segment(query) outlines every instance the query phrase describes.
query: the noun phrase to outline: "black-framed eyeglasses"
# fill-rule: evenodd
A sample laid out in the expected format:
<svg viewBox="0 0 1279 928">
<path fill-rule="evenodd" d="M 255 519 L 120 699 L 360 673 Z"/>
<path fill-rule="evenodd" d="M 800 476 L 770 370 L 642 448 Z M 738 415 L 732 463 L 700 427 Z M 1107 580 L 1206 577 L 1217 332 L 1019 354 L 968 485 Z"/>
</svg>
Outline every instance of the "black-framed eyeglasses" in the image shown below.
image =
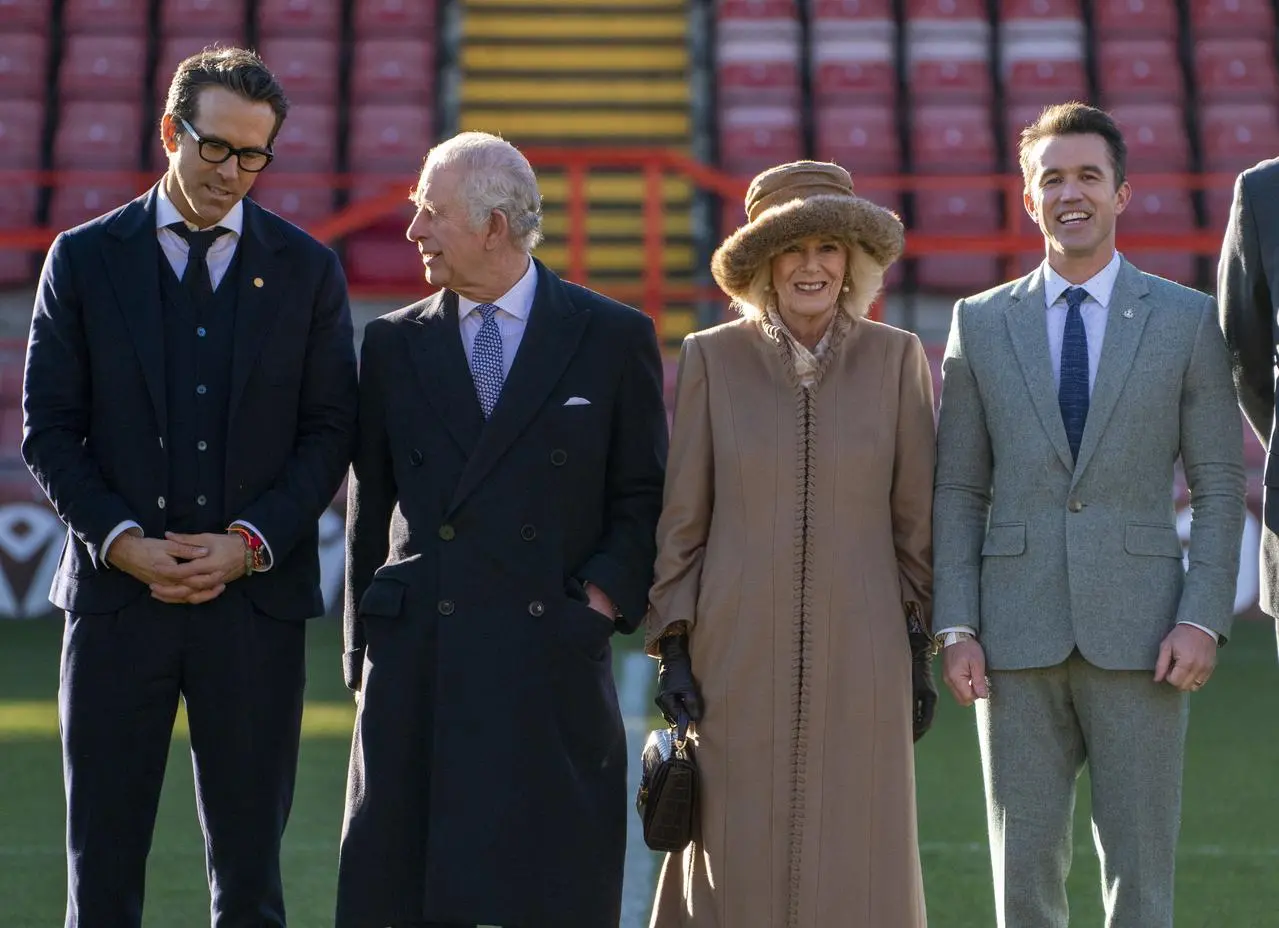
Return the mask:
<svg viewBox="0 0 1279 928">
<path fill-rule="evenodd" d="M 272 152 L 257 148 L 234 148 L 223 142 L 203 139 L 185 118 L 179 117 L 179 120 L 189 135 L 197 142 L 199 155 L 205 161 L 214 164 L 222 164 L 234 155 L 240 169 L 247 172 L 254 173 L 262 171 L 270 164 L 274 157 Z"/>
</svg>

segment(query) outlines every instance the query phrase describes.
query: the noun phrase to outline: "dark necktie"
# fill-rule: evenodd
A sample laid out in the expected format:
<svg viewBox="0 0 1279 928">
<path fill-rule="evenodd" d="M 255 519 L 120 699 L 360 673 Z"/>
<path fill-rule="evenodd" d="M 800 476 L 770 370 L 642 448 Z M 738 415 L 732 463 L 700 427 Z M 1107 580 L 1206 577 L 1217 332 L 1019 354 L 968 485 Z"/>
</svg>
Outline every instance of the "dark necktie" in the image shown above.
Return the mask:
<svg viewBox="0 0 1279 928">
<path fill-rule="evenodd" d="M 184 289 L 197 305 L 205 303 L 214 293 L 207 261 L 207 253 L 216 239 L 230 231 L 220 225 L 208 230 L 193 231 L 183 222 L 175 222 L 167 226 L 187 241 L 189 248 L 186 267 L 181 282 Z"/>
<path fill-rule="evenodd" d="M 1087 338 L 1080 309 L 1088 293 L 1081 287 L 1071 287 L 1063 293 L 1068 306 L 1063 335 L 1060 363 L 1059 402 L 1063 422 L 1073 457 L 1077 459 L 1089 407 L 1089 362 Z"/>
</svg>

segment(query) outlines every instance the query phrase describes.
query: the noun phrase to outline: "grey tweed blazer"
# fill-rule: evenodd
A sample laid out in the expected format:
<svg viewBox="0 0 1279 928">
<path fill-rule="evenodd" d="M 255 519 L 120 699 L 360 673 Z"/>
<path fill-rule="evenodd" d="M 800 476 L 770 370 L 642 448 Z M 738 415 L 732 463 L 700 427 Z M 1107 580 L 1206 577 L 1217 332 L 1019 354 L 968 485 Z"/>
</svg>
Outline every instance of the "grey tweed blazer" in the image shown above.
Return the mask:
<svg viewBox="0 0 1279 928">
<path fill-rule="evenodd" d="M 977 629 L 991 670 L 1055 666 L 1077 647 L 1085 659 L 1102 669 L 1153 669 L 1162 639 L 1177 620 L 1193 621 L 1226 636 L 1230 629 L 1244 508 L 1242 433 L 1227 354 L 1211 297 L 1138 270 L 1125 260 L 1116 281 L 1078 462 L 1073 461 L 1062 422 L 1048 349 L 1042 269 L 1011 283 L 957 303 L 944 361 L 934 505 L 935 628 L 966 624 Z M 1172 478 L 1180 457 L 1191 494 L 1193 516 L 1187 570 L 1175 522 Z"/>
</svg>

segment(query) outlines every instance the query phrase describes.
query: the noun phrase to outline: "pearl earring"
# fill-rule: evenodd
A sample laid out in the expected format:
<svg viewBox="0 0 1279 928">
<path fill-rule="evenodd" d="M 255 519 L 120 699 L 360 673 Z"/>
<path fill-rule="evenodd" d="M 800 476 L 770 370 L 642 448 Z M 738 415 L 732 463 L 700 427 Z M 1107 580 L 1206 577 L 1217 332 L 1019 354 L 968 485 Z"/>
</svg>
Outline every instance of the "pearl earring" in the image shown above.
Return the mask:
<svg viewBox="0 0 1279 928">
<path fill-rule="evenodd" d="M 850 288 L 851 289 L 849 285 L 845 284 L 842 288 L 842 292 L 846 293 L 850 292 Z"/>
</svg>

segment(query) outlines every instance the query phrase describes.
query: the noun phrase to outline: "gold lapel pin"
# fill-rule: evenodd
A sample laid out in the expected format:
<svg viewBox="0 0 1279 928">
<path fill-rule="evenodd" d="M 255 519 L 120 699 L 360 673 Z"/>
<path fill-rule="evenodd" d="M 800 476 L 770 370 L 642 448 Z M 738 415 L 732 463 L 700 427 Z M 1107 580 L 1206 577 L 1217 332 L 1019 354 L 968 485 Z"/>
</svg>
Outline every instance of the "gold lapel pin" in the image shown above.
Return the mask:
<svg viewBox="0 0 1279 928">
<path fill-rule="evenodd" d="M 1124 318 L 1130 319 L 1134 317 L 1134 311 L 1130 308 L 1128 308 L 1123 310 L 1122 314 Z"/>
<path fill-rule="evenodd" d="M 255 277 L 253 281 L 253 285 L 257 288 L 262 288 L 264 285 L 264 280 L 260 277 Z M 1131 315 L 1131 311 L 1128 311 L 1127 315 Z"/>
</svg>

